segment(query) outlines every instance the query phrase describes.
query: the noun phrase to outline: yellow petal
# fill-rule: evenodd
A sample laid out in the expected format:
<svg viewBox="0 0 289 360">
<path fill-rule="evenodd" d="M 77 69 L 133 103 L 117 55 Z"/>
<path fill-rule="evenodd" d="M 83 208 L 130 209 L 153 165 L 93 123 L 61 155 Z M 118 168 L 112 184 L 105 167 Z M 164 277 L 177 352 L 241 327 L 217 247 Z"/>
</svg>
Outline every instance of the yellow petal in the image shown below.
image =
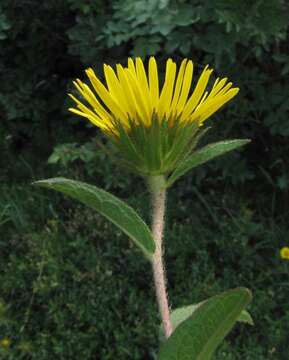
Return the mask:
<svg viewBox="0 0 289 360">
<path fill-rule="evenodd" d="M 82 89 L 78 91 L 82 94 L 82 95 L 94 109 L 98 114 L 101 118 L 110 118 L 110 115 L 106 110 L 100 103 L 95 96 L 88 86 L 86 84 L 82 83 Z"/>
<path fill-rule="evenodd" d="M 149 97 L 149 88 L 148 84 L 147 77 L 143 63 L 141 59 L 141 58 L 138 57 L 136 60 L 136 67 L 137 77 L 141 88 L 143 89 L 144 93 L 145 96 Z"/>
<path fill-rule="evenodd" d="M 114 71 L 111 67 L 106 65 L 105 67 L 104 65 L 104 71 L 107 84 L 110 93 L 114 100 L 126 113 L 130 113 L 130 108 L 126 98 L 125 93 Z"/>
<path fill-rule="evenodd" d="M 220 96 L 226 93 L 232 86 L 233 85 L 232 82 L 230 82 L 220 90 L 216 96 Z"/>
<path fill-rule="evenodd" d="M 200 123 L 202 123 L 209 117 L 226 103 L 230 100 L 235 96 L 236 96 L 239 91 L 239 88 L 234 88 L 232 89 L 231 89 L 224 95 L 219 98 L 215 99 L 215 102 L 210 105 L 212 106 L 208 106 L 205 111 L 201 114 L 200 115 Z"/>
<path fill-rule="evenodd" d="M 149 112 L 149 108 L 147 100 L 144 96 L 143 92 L 139 89 L 139 85 L 136 78 L 134 77 L 132 73 L 129 69 L 125 69 L 125 73 L 127 77 L 129 83 L 131 87 L 139 107 L 140 113 L 140 118 L 143 123 L 148 126 L 151 122 L 151 115 Z"/>
<path fill-rule="evenodd" d="M 203 96 L 198 105 L 196 108 L 196 110 L 206 101 L 208 100 L 208 96 L 209 92 L 207 90 L 203 95 Z"/>
<path fill-rule="evenodd" d="M 103 117 L 103 118 L 99 116 L 94 112 L 82 103 L 75 97 L 71 94 L 68 94 L 77 105 L 77 106 L 82 112 L 87 114 L 91 116 L 95 116 L 100 119 L 102 119 L 102 122 L 106 123 L 107 122 L 111 122 L 111 117 L 109 114 L 107 117 Z"/>
<path fill-rule="evenodd" d="M 176 106 L 180 96 L 181 90 L 183 84 L 185 71 L 186 67 L 187 59 L 184 59 L 181 64 L 178 74 L 176 83 L 174 91 L 173 99 L 171 105 L 171 111 L 174 113 L 176 109 Z"/>
<path fill-rule="evenodd" d="M 114 115 L 116 119 L 123 121 L 125 123 L 127 123 L 127 117 L 123 110 L 120 107 L 114 100 L 108 91 L 105 87 L 97 77 L 92 69 L 87 69 L 86 72 L 96 92 L 103 102 L 107 107 Z"/>
<path fill-rule="evenodd" d="M 193 74 L 193 65 L 192 61 L 188 61 L 185 72 L 184 77 L 184 81 L 183 81 L 181 93 L 179 98 L 177 106 L 177 110 L 178 114 L 182 112 L 184 107 L 187 100 L 188 95 L 190 90 Z"/>
<path fill-rule="evenodd" d="M 166 71 L 165 82 L 163 88 L 161 92 L 158 108 L 158 115 L 161 120 L 166 113 L 167 119 L 169 116 L 169 112 L 172 96 L 175 79 L 176 71 L 176 65 L 170 58 L 167 62 Z"/>
<path fill-rule="evenodd" d="M 159 99 L 159 83 L 158 74 L 157 65 L 156 61 L 154 57 L 151 57 L 149 61 L 149 85 L 151 98 L 153 109 L 156 109 L 158 105 Z"/>
<path fill-rule="evenodd" d="M 119 64 L 117 64 L 117 72 L 119 80 L 120 83 L 123 90 L 123 92 L 127 100 L 127 102 L 130 108 L 130 110 L 129 114 L 131 119 L 135 119 L 136 115 L 140 116 L 141 115 L 141 111 L 137 102 L 133 91 L 126 74 L 124 68 Z"/>
<path fill-rule="evenodd" d="M 220 80 L 219 77 L 217 77 L 213 85 L 212 89 L 214 89 L 216 87 Z M 226 78 L 225 77 L 225 79 L 226 79 Z"/>
<path fill-rule="evenodd" d="M 83 112 L 77 109 L 73 108 L 72 108 L 67 109 L 71 112 L 83 117 L 87 118 L 88 119 L 95 125 L 98 127 L 103 128 L 101 129 L 106 129 L 106 127 L 105 125 L 99 117 L 95 114 L 88 114 L 87 112 Z"/>
<path fill-rule="evenodd" d="M 217 95 L 220 90 L 224 87 L 226 82 L 227 82 L 227 78 L 223 78 L 222 80 L 218 80 L 220 79 L 218 78 L 215 83 L 208 97 L 210 99 Z"/>
<path fill-rule="evenodd" d="M 149 113 L 150 114 L 152 114 L 153 111 L 152 106 L 149 89 L 147 77 L 142 60 L 138 57 L 136 60 L 136 68 L 138 84 L 139 89 L 142 93 L 143 95 L 143 99 L 146 99 L 146 106 Z"/>
<path fill-rule="evenodd" d="M 128 58 L 128 68 L 131 72 L 134 77 L 136 77 L 136 71 L 134 62 L 132 58 Z"/>
<path fill-rule="evenodd" d="M 209 80 L 209 78 L 212 72 L 212 70 L 207 70 L 207 65 L 206 67 L 203 71 L 200 77 L 193 93 L 187 102 L 184 108 L 184 110 L 182 114 L 182 119 L 185 120 L 193 112 L 195 108 L 198 104 L 203 94 Z"/>
</svg>

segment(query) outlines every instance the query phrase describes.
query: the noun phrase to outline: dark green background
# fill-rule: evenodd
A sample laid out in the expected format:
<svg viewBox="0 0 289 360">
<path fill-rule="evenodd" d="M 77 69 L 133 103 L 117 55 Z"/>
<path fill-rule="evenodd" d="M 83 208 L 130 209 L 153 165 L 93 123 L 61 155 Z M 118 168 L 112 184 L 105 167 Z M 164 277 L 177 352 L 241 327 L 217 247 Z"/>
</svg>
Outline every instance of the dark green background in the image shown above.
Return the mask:
<svg viewBox="0 0 289 360">
<path fill-rule="evenodd" d="M 183 57 L 192 58 L 199 73 L 207 63 L 214 68 L 216 76 L 228 76 L 241 90 L 237 97 L 206 123 L 212 127 L 203 142 L 238 137 L 252 139 L 252 143 L 241 150 L 225 156 L 191 173 L 176 183 L 169 194 L 166 236 L 169 292 L 172 308 L 200 301 L 221 291 L 241 285 L 251 288 L 255 298 L 250 307 L 256 326 L 237 325 L 218 352 L 215 359 L 288 359 L 289 307 L 289 280 L 288 263 L 280 258 L 278 249 L 289 244 L 288 220 L 289 82 L 289 5 L 287 0 L 231 0 L 191 1 L 121 0 L 105 1 L 51 0 L 44 2 L 33 0 L 2 0 L 0 4 L 0 182 L 0 338 L 8 337 L 13 341 L 9 350 L 0 349 L 0 359 L 134 359 L 155 359 L 158 347 L 158 318 L 149 266 L 138 251 L 112 225 L 75 202 L 53 193 L 30 186 L 32 180 L 59 175 L 87 181 L 103 187 L 129 202 L 149 221 L 146 189 L 142 180 L 116 168 L 99 146 L 99 141 L 105 141 L 97 129 L 66 111 L 71 104 L 66 94 L 72 90 L 72 80 L 77 77 L 84 79 L 84 69 L 90 65 L 102 76 L 102 63 L 125 63 L 127 57 L 155 55 L 161 65 L 169 55 L 179 63 Z"/>
</svg>

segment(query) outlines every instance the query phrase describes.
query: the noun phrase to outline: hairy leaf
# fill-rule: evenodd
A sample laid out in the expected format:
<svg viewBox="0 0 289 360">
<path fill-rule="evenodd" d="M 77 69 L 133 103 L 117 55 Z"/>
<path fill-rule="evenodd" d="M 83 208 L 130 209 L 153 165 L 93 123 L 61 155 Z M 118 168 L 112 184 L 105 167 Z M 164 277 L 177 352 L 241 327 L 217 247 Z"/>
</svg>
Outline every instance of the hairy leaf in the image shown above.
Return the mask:
<svg viewBox="0 0 289 360">
<path fill-rule="evenodd" d="M 238 288 L 226 292 L 211 298 L 199 306 L 188 319 L 182 322 L 175 330 L 168 340 L 162 345 L 158 359 L 161 360 L 210 360 L 217 347 L 232 328 L 239 317 L 242 311 L 251 300 L 251 294 L 249 290 L 244 288 Z"/>
<path fill-rule="evenodd" d="M 224 154 L 235 149 L 244 145 L 251 141 L 248 139 L 236 139 L 232 140 L 228 140 L 210 144 L 194 152 L 188 157 L 178 165 L 178 166 L 173 172 L 169 178 L 167 182 L 167 187 L 171 186 L 177 179 L 186 173 L 193 168 L 202 164 L 216 157 Z"/>
<path fill-rule="evenodd" d="M 145 223 L 135 211 L 135 210 L 113 195 L 101 189 L 91 185 L 81 182 L 63 178 L 53 178 L 35 182 L 34 184 L 59 191 L 73 198 L 78 200 L 97 211 L 117 226 L 132 239 L 135 243 L 144 253 L 150 260 L 155 250 L 154 240 L 148 227 Z"/>
<path fill-rule="evenodd" d="M 177 308 L 171 312 L 170 316 L 173 329 L 174 330 L 184 321 L 193 314 L 194 311 L 206 301 L 203 301 L 203 302 L 178 308 Z M 254 324 L 253 320 L 251 316 L 247 310 L 242 310 L 241 314 L 240 315 L 237 320 L 239 322 L 245 323 L 250 325 L 253 326 Z M 160 329 L 159 338 L 161 342 L 165 341 L 165 337 L 163 329 L 163 327 L 161 324 Z"/>
</svg>

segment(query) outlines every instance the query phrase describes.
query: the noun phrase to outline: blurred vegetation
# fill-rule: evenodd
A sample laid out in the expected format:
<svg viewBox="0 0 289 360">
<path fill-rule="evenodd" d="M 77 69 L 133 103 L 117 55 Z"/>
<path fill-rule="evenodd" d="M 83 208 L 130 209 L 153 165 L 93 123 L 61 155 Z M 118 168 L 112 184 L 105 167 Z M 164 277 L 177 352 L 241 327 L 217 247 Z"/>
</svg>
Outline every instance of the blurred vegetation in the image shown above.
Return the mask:
<svg viewBox="0 0 289 360">
<path fill-rule="evenodd" d="M 147 197 L 142 181 L 115 168 L 99 145 L 104 140 L 97 129 L 67 112 L 70 102 L 66 96 L 75 77 L 85 78 L 83 68 L 92 65 L 101 76 L 103 63 L 124 63 L 127 57 L 155 55 L 162 63 L 169 55 L 178 61 L 185 56 L 194 60 L 198 73 L 206 63 L 215 68 L 216 76 L 227 76 L 241 88 L 240 95 L 209 121 L 213 127 L 204 141 L 239 137 L 252 139 L 252 143 L 243 150 L 226 156 L 205 166 L 177 183 L 170 193 L 167 235 L 167 260 L 170 298 L 173 308 L 196 302 L 228 288 L 243 285 L 253 289 L 254 301 L 250 309 L 255 320 L 256 327 L 238 325 L 218 352 L 217 359 L 236 360 L 288 359 L 289 295 L 288 264 L 280 260 L 279 248 L 288 244 L 289 132 L 289 3 L 285 0 L 212 0 L 203 2 L 195 0 L 96 0 L 92 2 L 76 0 L 51 0 L 47 2 L 32 0 L 2 0 L 0 6 L 0 154 L 0 255 L 0 339 L 11 339 L 10 345 L 0 347 L 0 358 L 12 360 L 19 359 L 154 359 L 158 348 L 158 318 L 148 266 L 128 240 L 101 218 L 68 199 L 31 187 L 31 180 L 54 175 L 83 179 L 108 189 L 138 208 L 148 220 Z"/>
</svg>

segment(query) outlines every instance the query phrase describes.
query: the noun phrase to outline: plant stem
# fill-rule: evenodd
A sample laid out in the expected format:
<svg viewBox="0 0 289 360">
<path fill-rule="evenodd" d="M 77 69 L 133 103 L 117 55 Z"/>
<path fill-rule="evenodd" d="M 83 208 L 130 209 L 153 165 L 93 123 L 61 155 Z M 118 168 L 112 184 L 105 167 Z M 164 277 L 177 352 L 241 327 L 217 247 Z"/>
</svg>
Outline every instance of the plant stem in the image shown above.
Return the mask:
<svg viewBox="0 0 289 360">
<path fill-rule="evenodd" d="M 170 313 L 167 293 L 166 290 L 166 281 L 164 264 L 163 259 L 163 244 L 162 246 L 164 224 L 166 196 L 165 181 L 164 176 L 154 176 L 149 178 L 149 182 L 152 199 L 153 214 L 152 215 L 152 231 L 156 246 L 156 248 L 152 263 L 155 288 L 158 305 L 163 325 L 164 333 L 167 339 L 172 334 L 172 326 L 170 318 Z"/>
</svg>

